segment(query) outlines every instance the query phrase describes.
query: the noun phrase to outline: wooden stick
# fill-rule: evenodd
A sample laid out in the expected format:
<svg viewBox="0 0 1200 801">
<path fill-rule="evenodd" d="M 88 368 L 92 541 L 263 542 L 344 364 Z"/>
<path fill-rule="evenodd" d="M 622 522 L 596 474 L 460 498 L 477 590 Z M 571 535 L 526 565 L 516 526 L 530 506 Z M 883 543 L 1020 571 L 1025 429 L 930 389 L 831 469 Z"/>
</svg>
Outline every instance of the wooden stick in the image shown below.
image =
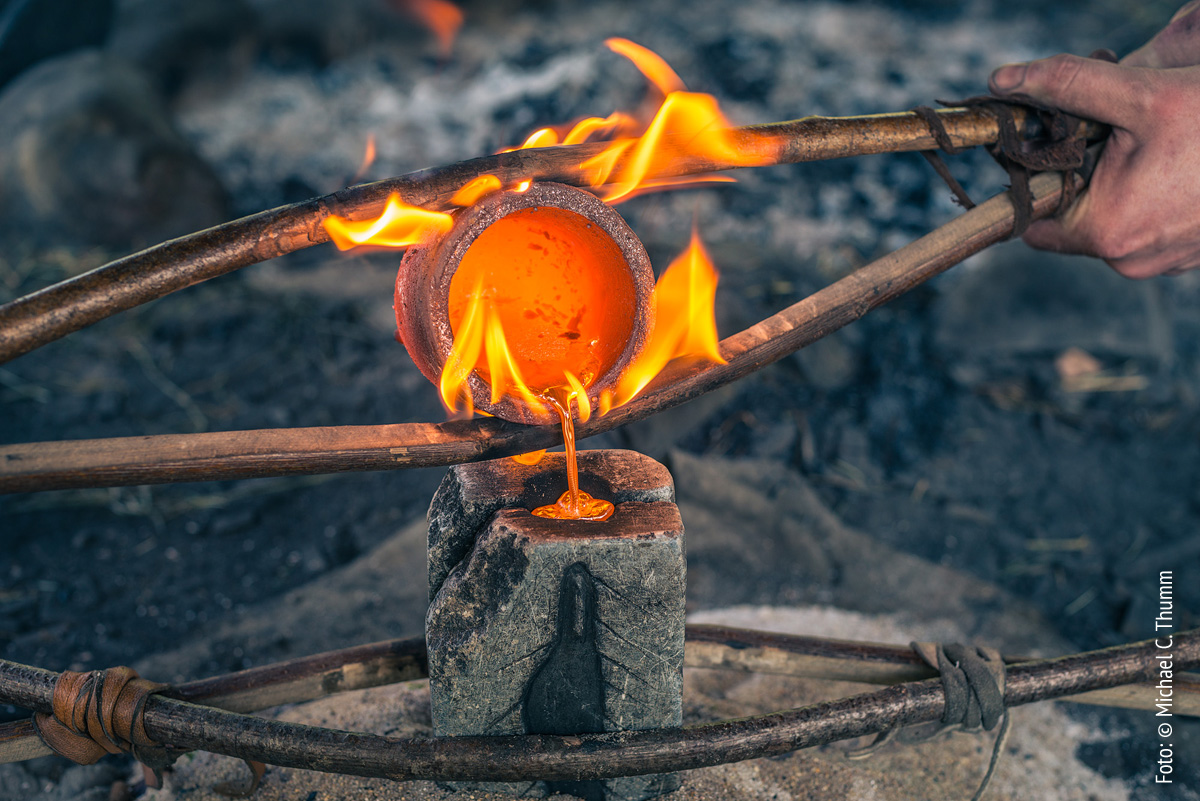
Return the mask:
<svg viewBox="0 0 1200 801">
<path fill-rule="evenodd" d="M 236 712 L 254 712 L 285 704 L 302 703 L 342 692 L 425 678 L 428 670 L 423 639 L 389 641 L 321 654 L 179 685 L 164 694 L 170 697 Z M 932 678 L 937 675 L 910 647 L 753 631 L 712 625 L 687 626 L 686 667 L 731 670 L 874 684 L 891 684 Z M 1060 698 L 1065 701 L 1154 711 L 1161 698 L 1152 684 L 1131 684 Z M 23 761 L 52 753 L 34 733 L 28 721 L 0 725 L 0 763 Z M 1173 714 L 1200 716 L 1200 677 L 1179 673 L 1175 676 Z M 1005 657 L 1010 664 L 1029 660 Z"/>
<path fill-rule="evenodd" d="M 250 713 L 286 704 L 306 702 L 337 693 L 425 678 L 429 674 L 424 638 L 392 640 L 313 655 L 174 686 L 162 694 L 166 697 L 206 705 L 233 712 Z M 23 761 L 53 753 L 34 732 L 29 720 L 0 725 L 0 763 Z"/>
<path fill-rule="evenodd" d="M 32 443 L 0 446 L 0 493 L 86 487 L 144 484 L 438 466 L 496 458 L 548 447 L 562 441 L 559 426 L 523 426 L 492 418 L 444 423 L 280 429 Z M 747 375 L 848 324 L 984 248 L 1008 237 L 1013 229 L 1013 208 L 1007 192 L 987 201 L 914 242 L 878 260 L 720 344 L 726 364 L 677 365 L 662 373 L 637 399 L 577 427 L 582 439 L 670 408 Z M 1035 218 L 1047 217 L 1059 207 L 1063 182 L 1058 174 L 1045 173 L 1032 178 Z"/>
<path fill-rule="evenodd" d="M 891 684 L 930 678 L 938 675 L 910 647 L 866 642 L 855 642 L 750 631 L 710 625 L 692 625 L 687 628 L 686 667 L 721 669 L 873 684 Z M 1060 698 L 1074 703 L 1154 711 L 1161 698 L 1153 684 L 1129 684 Z M 1172 714 L 1200 717 L 1200 676 L 1176 673 Z M 1023 657 L 1004 656 L 1006 664 L 1030 661 Z"/>
<path fill-rule="evenodd" d="M 676 771 L 777 755 L 804 748 L 940 719 L 946 699 L 940 680 L 905 683 L 874 692 L 764 716 L 675 729 L 619 732 L 595 735 L 428 738 L 407 739 L 332 730 L 252 717 L 153 695 L 146 704 L 144 718 L 147 733 L 154 740 L 188 750 L 201 750 L 288 767 L 399 780 L 580 780 Z M 1008 707 L 1151 679 L 1156 675 L 1161 651 L 1152 639 L 1139 643 L 1055 659 L 1030 661 L 1009 667 L 1003 701 Z M 34 711 L 50 712 L 52 691 L 57 673 L 0 661 L 0 697 Z M 1172 652 L 1175 671 L 1200 668 L 1200 631 L 1175 634 Z"/>
<path fill-rule="evenodd" d="M 349 188 L 331 194 L 269 210 L 157 245 L 0 306 L 0 364 L 112 315 L 195 284 L 265 260 L 329 241 L 321 222 L 333 213 L 355 219 L 378 217 L 392 192 L 411 205 L 444 210 L 457 190 L 479 175 L 494 174 L 506 187 L 528 179 L 587 186 L 583 162 L 603 149 L 603 142 L 578 145 L 512 151 Z M 758 154 L 762 162 L 782 164 L 887 152 L 930 150 L 938 147 L 923 120 L 912 112 L 842 118 L 809 117 L 798 120 L 734 129 L 740 152 Z M 938 111 L 954 146 L 965 147 L 994 143 L 1000 134 L 996 118 L 984 108 L 957 108 Z M 735 164 L 681 155 L 653 178 L 734 169 Z M 1015 107 L 1018 129 L 1030 139 L 1042 133 L 1039 118 Z"/>
</svg>

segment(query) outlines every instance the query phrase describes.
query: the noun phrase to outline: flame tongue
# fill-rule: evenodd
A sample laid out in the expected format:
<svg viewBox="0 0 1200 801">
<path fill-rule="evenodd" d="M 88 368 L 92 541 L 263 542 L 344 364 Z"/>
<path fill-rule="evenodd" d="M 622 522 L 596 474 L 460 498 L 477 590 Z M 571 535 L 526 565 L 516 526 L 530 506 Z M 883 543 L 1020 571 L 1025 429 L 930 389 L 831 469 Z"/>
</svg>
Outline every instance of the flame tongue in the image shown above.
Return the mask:
<svg viewBox="0 0 1200 801">
<path fill-rule="evenodd" d="M 420 243 L 449 231 L 454 220 L 449 214 L 430 211 L 404 203 L 398 194 L 392 193 L 382 214 L 374 220 L 355 221 L 332 214 L 322 223 L 339 250 L 347 250 L 358 246 L 369 245 L 401 248 Z"/>
<path fill-rule="evenodd" d="M 677 91 L 687 91 L 684 82 L 665 60 L 652 51 L 627 39 L 614 37 L 606 40 L 605 45 L 612 51 L 629 59 L 664 96 Z"/>
<path fill-rule="evenodd" d="M 571 390 L 560 388 L 548 394 L 547 399 L 560 418 L 565 447 L 565 457 L 568 475 L 568 490 L 561 495 L 556 503 L 535 508 L 531 512 L 536 516 L 555 519 L 583 520 L 596 522 L 608 519 L 615 511 L 614 504 L 606 500 L 594 498 L 579 489 L 574 426 L 570 411 L 570 399 L 574 396 Z"/>
<path fill-rule="evenodd" d="M 693 231 L 690 246 L 672 262 L 660 277 L 654 289 L 655 327 L 652 335 L 641 355 L 622 375 L 615 392 L 605 393 L 600 402 L 601 414 L 632 399 L 672 360 L 681 357 L 694 357 L 721 364 L 726 363 L 720 353 L 714 311 L 718 274 L 697 232 Z"/>
<path fill-rule="evenodd" d="M 752 166 L 771 163 L 775 156 L 772 147 L 749 147 L 737 138 L 715 99 L 711 95 L 689 92 L 681 79 L 661 57 L 644 47 L 626 39 L 614 38 L 605 42 L 611 50 L 630 59 L 663 98 L 649 124 L 642 124 L 633 115 L 617 112 L 606 118 L 588 117 L 575 124 L 565 135 L 553 128 L 543 128 L 529 136 L 520 148 L 529 148 L 581 143 L 590 140 L 611 142 L 602 151 L 582 164 L 586 180 L 606 202 L 615 203 L 641 193 L 692 183 L 734 180 L 725 176 L 667 177 L 680 163 L 698 159 L 733 166 Z"/>
</svg>

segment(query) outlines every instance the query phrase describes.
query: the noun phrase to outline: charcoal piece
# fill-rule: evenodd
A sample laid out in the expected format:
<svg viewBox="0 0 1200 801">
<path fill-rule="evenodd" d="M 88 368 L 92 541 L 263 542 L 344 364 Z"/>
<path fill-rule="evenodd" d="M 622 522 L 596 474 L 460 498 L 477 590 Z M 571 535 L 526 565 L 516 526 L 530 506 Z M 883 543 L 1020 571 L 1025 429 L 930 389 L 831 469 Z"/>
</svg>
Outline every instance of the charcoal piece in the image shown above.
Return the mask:
<svg viewBox="0 0 1200 801">
<path fill-rule="evenodd" d="M 558 496 L 561 465 L 552 460 L 529 469 L 507 459 L 455 469 L 431 506 L 430 519 L 447 525 L 439 544 L 455 537 L 469 548 L 437 584 L 426 619 L 434 730 L 438 736 L 489 735 L 534 733 L 565 734 L 671 727 L 681 725 L 685 571 L 682 525 L 674 502 L 619 501 L 613 516 L 604 522 L 550 520 L 533 516 L 527 509 Z M 581 453 L 581 484 L 597 489 L 602 497 L 619 498 L 625 493 L 671 494 L 672 486 L 666 470 L 645 456 L 620 451 Z M 587 799 L 628 800 L 651 798 L 680 786 L 675 774 L 580 782 L 473 784 L 464 786 L 528 796 L 562 791 Z M 453 531 L 453 523 L 470 524 L 495 490 L 502 497 L 506 486 L 516 507 L 493 510 L 470 536 Z M 446 561 L 445 552 L 431 547 L 431 572 Z M 590 470 L 623 468 L 602 480 Z"/>
</svg>

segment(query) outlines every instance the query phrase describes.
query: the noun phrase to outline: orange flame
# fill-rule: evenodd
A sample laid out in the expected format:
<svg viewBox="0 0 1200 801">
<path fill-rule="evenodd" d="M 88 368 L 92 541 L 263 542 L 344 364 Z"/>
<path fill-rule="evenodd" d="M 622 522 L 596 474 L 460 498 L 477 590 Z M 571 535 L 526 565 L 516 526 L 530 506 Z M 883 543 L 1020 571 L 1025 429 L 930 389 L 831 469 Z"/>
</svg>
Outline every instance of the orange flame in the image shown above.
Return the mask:
<svg viewBox="0 0 1200 801">
<path fill-rule="evenodd" d="M 693 230 L 689 247 L 675 259 L 661 275 L 654 288 L 655 324 L 651 337 L 639 358 L 623 372 L 615 392 L 605 392 L 600 399 L 600 414 L 633 399 L 673 358 L 694 357 L 721 364 L 726 363 L 720 352 L 714 311 L 718 274 L 697 232 Z"/>
<path fill-rule="evenodd" d="M 538 464 L 546 454 L 546 449 L 541 449 L 536 451 L 515 455 L 511 457 L 512 459 L 520 464 L 530 466 Z"/>
<path fill-rule="evenodd" d="M 451 199 L 451 204 L 463 207 L 471 206 L 484 196 L 503 188 L 500 180 L 496 175 L 486 174 L 477 177 L 462 186 Z"/>
<path fill-rule="evenodd" d="M 636 122 L 633 117 L 622 112 L 615 112 L 605 118 L 587 117 L 570 126 L 542 128 L 530 134 L 520 146 L 499 150 L 499 154 L 525 149 L 585 143 L 592 135 L 610 136 L 618 130 L 636 128 Z"/>
<path fill-rule="evenodd" d="M 361 163 L 350 182 L 352 184 L 361 179 L 372 165 L 376 158 L 376 140 L 375 136 L 372 132 L 367 138 L 363 158 Z"/>
<path fill-rule="evenodd" d="M 384 210 L 379 216 L 371 220 L 355 221 L 333 214 L 322 223 L 338 248 L 344 250 L 366 245 L 401 248 L 420 243 L 451 230 L 453 219 L 450 214 L 432 211 L 404 203 L 397 193 L 392 193 Z M 450 204 L 462 207 L 473 205 L 481 198 L 502 188 L 501 180 L 495 175 L 485 174 L 468 181 L 451 197 Z M 525 191 L 531 183 L 525 180 L 516 186 L 515 191 Z M 369 149 L 373 144 L 373 138 L 369 143 Z"/>
<path fill-rule="evenodd" d="M 455 4 L 446 0 L 392 0 L 393 6 L 417 20 L 432 32 L 439 42 L 439 51 L 443 59 L 451 54 L 456 36 L 464 21 L 464 13 Z"/>
<path fill-rule="evenodd" d="M 537 414 L 550 414 L 552 410 L 550 397 L 555 395 L 565 408 L 570 409 L 571 400 L 575 401 L 576 415 L 582 423 L 591 417 L 591 405 L 584 382 L 571 371 L 563 369 L 559 385 L 533 390 L 526 381 L 509 345 L 495 300 L 495 290 L 485 289 L 481 275 L 470 293 L 462 318 L 455 331 L 453 344 L 440 376 L 439 390 L 443 404 L 452 415 L 470 416 L 475 410 L 467 380 L 472 372 L 478 372 L 490 389 L 490 403 L 495 404 L 506 398 L 516 399 Z"/>
<path fill-rule="evenodd" d="M 606 202 L 615 203 L 644 192 L 701 182 L 734 180 L 724 176 L 665 177 L 675 164 L 691 159 L 709 160 L 732 166 L 752 166 L 770 163 L 775 159 L 771 148 L 748 147 L 737 139 L 730 124 L 711 95 L 689 92 L 680 78 L 661 57 L 644 47 L 625 39 L 613 38 L 605 42 L 611 50 L 630 59 L 663 97 L 653 118 L 644 127 L 632 115 L 617 112 L 606 118 L 590 117 L 577 122 L 565 135 L 555 128 L 543 128 L 530 135 L 519 149 L 581 143 L 590 140 L 610 142 L 608 146 L 582 164 L 588 182 Z"/>
<path fill-rule="evenodd" d="M 431 211 L 403 203 L 398 194 L 392 193 L 382 214 L 373 220 L 357 221 L 331 214 L 322 224 L 339 250 L 347 250 L 357 246 L 370 245 L 400 248 L 419 243 L 431 237 L 444 234 L 450 230 L 453 219 L 449 214 Z"/>
<path fill-rule="evenodd" d="M 614 37 L 604 41 L 610 50 L 629 59 L 655 86 L 664 96 L 677 91 L 687 91 L 684 82 L 662 58 L 652 51 L 627 39 Z"/>
</svg>

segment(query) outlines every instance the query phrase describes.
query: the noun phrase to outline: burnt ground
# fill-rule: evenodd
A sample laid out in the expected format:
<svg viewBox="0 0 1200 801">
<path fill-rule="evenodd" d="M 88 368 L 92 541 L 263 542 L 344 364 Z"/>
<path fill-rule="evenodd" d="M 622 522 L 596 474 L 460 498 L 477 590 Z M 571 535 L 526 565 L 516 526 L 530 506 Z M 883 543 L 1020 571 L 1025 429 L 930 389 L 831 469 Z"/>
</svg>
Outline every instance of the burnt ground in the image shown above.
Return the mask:
<svg viewBox="0 0 1200 801">
<path fill-rule="evenodd" d="M 1036 607 L 1062 639 L 1083 650 L 1152 635 L 1160 570 L 1176 571 L 1177 629 L 1195 627 L 1200 603 L 1200 275 L 1133 284 L 1092 260 L 1049 257 L 1016 243 L 997 247 L 823 341 L 719 394 L 592 442 L 665 456 L 672 448 L 707 458 L 768 460 L 803 477 L 842 522 L 893 548 L 995 584 Z M 981 91 L 993 64 L 1108 45 L 1127 51 L 1169 17 L 1174 3 L 948 3 L 699 3 L 466 5 L 467 24 L 450 60 L 383 2 L 352 2 L 336 24 L 320 19 L 319 3 L 231 2 L 213 5 L 216 22 L 179 16 L 174 26 L 145 23 L 148 3 L 121 3 L 107 52 L 132 61 L 161 95 L 166 116 L 226 192 L 215 207 L 185 210 L 172 233 L 336 189 L 354 176 L 368 132 L 378 135 L 380 155 L 365 177 L 380 177 L 489 152 L 535 127 L 638 102 L 638 76 L 603 53 L 602 38 L 627 35 L 662 53 L 694 89 L 715 93 L 738 122 L 892 110 Z M 125 664 L 202 639 L 222 623 L 347 565 L 423 514 L 441 471 L 422 471 L 45 493 L 0 497 L 0 656 L 53 669 Z M 391 291 L 398 254 L 345 255 L 322 246 L 163 298 L 0 366 L 0 442 L 270 427 L 431 421 L 442 415 L 434 392 L 392 338 Z M 753 170 L 733 186 L 642 197 L 620 207 L 660 268 L 684 245 L 694 216 L 722 273 L 717 312 L 722 335 L 738 331 L 952 216 L 948 194 L 914 155 Z M 107 241 L 64 222 L 60 236 L 32 226 L 6 232 L 0 252 L 0 300 L 9 300 L 147 243 Z M 1146 781 L 1154 745 L 1144 719 L 1128 713 L 1073 712 L 1088 724 L 1133 732 L 1079 756 L 1103 774 Z M 767 575 L 731 576 L 709 603 L 790 603 L 786 581 Z M 1055 361 L 1071 347 L 1089 352 L 1103 370 L 1092 391 L 1069 391 Z M 1001 189 L 1004 175 L 979 153 L 952 160 L 954 168 L 978 197 Z M 265 658 L 244 644 L 222 640 L 190 675 L 237 669 Z M 1193 726 L 1191 759 L 1169 797 L 1190 798 L 1186 780 L 1200 787 L 1200 755 Z M 71 199 L 85 208 L 99 202 L 81 187 Z"/>
</svg>

